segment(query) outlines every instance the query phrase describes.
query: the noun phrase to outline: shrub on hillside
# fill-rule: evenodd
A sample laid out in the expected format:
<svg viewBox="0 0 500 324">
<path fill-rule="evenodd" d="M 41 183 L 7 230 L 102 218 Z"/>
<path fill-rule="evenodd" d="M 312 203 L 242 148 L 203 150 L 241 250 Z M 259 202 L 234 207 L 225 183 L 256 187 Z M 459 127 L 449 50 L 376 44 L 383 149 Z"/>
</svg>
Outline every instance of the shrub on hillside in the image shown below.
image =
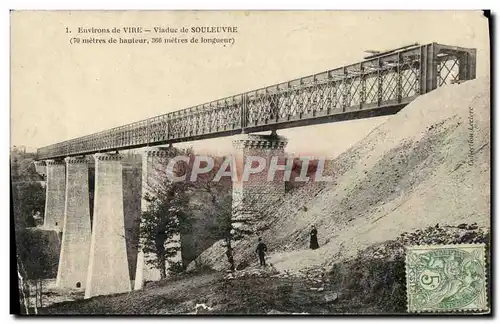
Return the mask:
<svg viewBox="0 0 500 324">
<path fill-rule="evenodd" d="M 57 232 L 45 230 L 23 230 L 18 232 L 19 238 L 25 244 L 25 248 L 18 251 L 19 256 L 23 263 L 26 274 L 26 279 L 47 279 L 56 278 L 59 259 L 59 250 L 60 246 Z"/>
<path fill-rule="evenodd" d="M 474 243 L 486 243 L 486 254 L 489 255 L 489 231 L 478 228 L 477 224 L 463 224 L 456 226 L 437 226 L 420 229 L 410 233 L 405 232 L 396 239 L 373 245 L 359 252 L 355 259 L 346 262 L 334 264 L 329 276 L 334 290 L 338 291 L 341 299 L 350 303 L 363 305 L 366 312 L 382 312 L 387 313 L 406 312 L 406 285 L 405 262 L 405 247 L 415 245 L 469 244 Z"/>
</svg>

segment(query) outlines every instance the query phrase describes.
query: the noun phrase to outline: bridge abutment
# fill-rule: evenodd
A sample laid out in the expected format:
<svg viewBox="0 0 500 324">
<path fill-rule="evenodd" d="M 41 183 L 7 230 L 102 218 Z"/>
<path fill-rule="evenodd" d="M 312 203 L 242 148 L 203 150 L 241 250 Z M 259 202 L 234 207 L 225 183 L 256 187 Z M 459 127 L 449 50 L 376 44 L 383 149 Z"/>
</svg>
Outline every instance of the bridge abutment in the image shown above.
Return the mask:
<svg viewBox="0 0 500 324">
<path fill-rule="evenodd" d="M 85 283 L 88 269 L 91 234 L 91 229 L 89 203 L 88 164 L 86 158 L 80 158 L 68 157 L 65 159 L 66 165 L 66 186 L 63 230 L 61 247 L 56 284 L 57 287 L 72 288 L 85 288 Z"/>
<path fill-rule="evenodd" d="M 283 175 L 284 171 L 276 171 L 272 179 L 268 178 L 270 168 L 272 164 L 277 165 L 284 165 L 285 154 L 284 150 L 287 143 L 287 139 L 274 133 L 270 135 L 241 135 L 239 139 L 233 141 L 233 145 L 235 153 L 235 161 L 238 175 L 237 180 L 233 182 L 232 217 L 233 233 L 237 239 L 239 235 L 251 235 L 258 234 L 259 230 L 257 226 L 257 222 L 264 209 L 275 203 L 285 195 L 285 184 L 283 180 Z M 252 169 L 256 172 L 245 175 L 244 169 L 248 170 Z"/>
<path fill-rule="evenodd" d="M 45 163 L 45 161 L 34 161 L 35 169 L 38 174 L 45 178 L 47 173 L 47 167 Z"/>
<path fill-rule="evenodd" d="M 172 151 L 171 147 L 156 147 L 145 149 L 142 153 L 142 187 L 141 210 L 143 212 L 147 211 L 151 203 L 146 199 L 146 195 L 153 197 L 163 188 L 162 183 L 169 180 L 167 178 L 167 167 L 168 159 Z M 160 271 L 148 262 L 155 259 L 154 253 L 145 253 L 140 243 L 139 248 L 134 286 L 134 290 L 142 289 L 145 281 L 155 281 L 160 280 Z M 176 256 L 166 261 L 166 267 L 168 270 L 169 262 L 182 262 L 182 255 L 180 249 Z M 180 234 L 173 236 L 173 243 L 167 246 L 180 247 Z"/>
<path fill-rule="evenodd" d="M 61 160 L 45 160 L 47 173 L 46 186 L 46 199 L 45 206 L 44 225 L 43 223 L 44 228 L 56 230 L 57 232 L 61 232 L 62 230 L 64 218 L 65 198 L 66 175 L 65 172 L 65 162 Z"/>
<path fill-rule="evenodd" d="M 94 296 L 118 293 L 131 291 L 131 286 L 127 254 L 126 245 L 124 219 L 122 176 L 122 156 L 118 154 L 106 154 L 98 153 L 94 155 L 95 161 L 95 174 L 94 207 L 89 263 L 86 283 L 85 298 L 89 298 Z"/>
</svg>

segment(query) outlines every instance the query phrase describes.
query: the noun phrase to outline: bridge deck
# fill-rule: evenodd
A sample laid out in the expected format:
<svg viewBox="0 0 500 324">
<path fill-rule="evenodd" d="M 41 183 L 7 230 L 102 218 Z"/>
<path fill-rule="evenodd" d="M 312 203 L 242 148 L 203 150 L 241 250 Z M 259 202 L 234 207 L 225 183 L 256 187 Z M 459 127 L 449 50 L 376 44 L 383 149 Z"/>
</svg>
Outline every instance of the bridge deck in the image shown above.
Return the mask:
<svg viewBox="0 0 500 324">
<path fill-rule="evenodd" d="M 166 144 L 261 131 L 280 129 L 382 115 L 393 114 L 417 97 L 443 85 L 475 78 L 476 62 L 476 50 L 432 43 L 425 45 L 415 45 L 408 48 L 386 52 L 354 64 L 202 104 L 197 106 L 173 112 L 70 140 L 37 149 L 38 159 L 56 159 L 70 156 L 81 155 Z"/>
</svg>

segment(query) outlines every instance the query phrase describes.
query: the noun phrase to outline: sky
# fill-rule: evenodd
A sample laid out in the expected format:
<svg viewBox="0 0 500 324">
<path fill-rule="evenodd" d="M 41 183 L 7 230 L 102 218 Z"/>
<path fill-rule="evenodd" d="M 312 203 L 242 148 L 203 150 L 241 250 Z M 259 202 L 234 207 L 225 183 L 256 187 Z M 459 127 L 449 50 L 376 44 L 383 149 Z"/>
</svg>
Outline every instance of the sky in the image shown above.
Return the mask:
<svg viewBox="0 0 500 324">
<path fill-rule="evenodd" d="M 488 75 L 489 67 L 488 21 L 477 11 L 290 11 L 218 12 L 214 11 L 176 12 L 130 11 L 110 12 L 56 12 L 37 12 L 14 12 L 11 17 L 11 145 L 22 145 L 32 148 L 44 146 L 232 95 L 361 61 L 366 54 L 364 50 L 386 50 L 414 43 L 426 44 L 433 42 L 477 49 L 477 77 Z M 112 28 L 128 26 L 156 27 L 238 26 L 234 46 L 200 44 L 70 44 L 66 28 L 75 32 L 78 27 Z M 302 155 L 336 156 L 364 137 L 388 117 L 373 118 L 282 130 L 277 133 L 289 139 L 286 151 Z M 206 151 L 215 154 L 225 154 L 231 151 L 231 137 L 187 143 L 199 151 Z M 86 35 L 106 38 L 110 35 Z"/>
</svg>

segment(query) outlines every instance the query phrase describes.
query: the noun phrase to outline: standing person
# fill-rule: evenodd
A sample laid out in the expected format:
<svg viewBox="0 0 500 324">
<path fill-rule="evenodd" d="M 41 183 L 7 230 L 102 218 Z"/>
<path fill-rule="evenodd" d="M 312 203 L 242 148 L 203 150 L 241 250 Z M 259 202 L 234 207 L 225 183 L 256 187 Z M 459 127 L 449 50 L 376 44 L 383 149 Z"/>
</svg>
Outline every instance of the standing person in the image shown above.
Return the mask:
<svg viewBox="0 0 500 324">
<path fill-rule="evenodd" d="M 318 249 L 319 247 L 317 236 L 317 230 L 315 226 L 313 225 L 312 224 L 310 235 L 310 248 L 313 250 Z"/>
<path fill-rule="evenodd" d="M 230 265 L 230 271 L 233 272 L 235 271 L 234 261 L 233 254 L 233 250 L 230 244 L 227 247 L 226 251 L 226 255 L 229 263 Z"/>
<path fill-rule="evenodd" d="M 265 253 L 267 252 L 267 248 L 266 244 L 262 242 L 262 238 L 259 237 L 258 242 L 259 240 L 259 242 L 256 249 L 256 253 L 258 253 L 260 262 L 260 266 L 265 266 Z"/>
</svg>

